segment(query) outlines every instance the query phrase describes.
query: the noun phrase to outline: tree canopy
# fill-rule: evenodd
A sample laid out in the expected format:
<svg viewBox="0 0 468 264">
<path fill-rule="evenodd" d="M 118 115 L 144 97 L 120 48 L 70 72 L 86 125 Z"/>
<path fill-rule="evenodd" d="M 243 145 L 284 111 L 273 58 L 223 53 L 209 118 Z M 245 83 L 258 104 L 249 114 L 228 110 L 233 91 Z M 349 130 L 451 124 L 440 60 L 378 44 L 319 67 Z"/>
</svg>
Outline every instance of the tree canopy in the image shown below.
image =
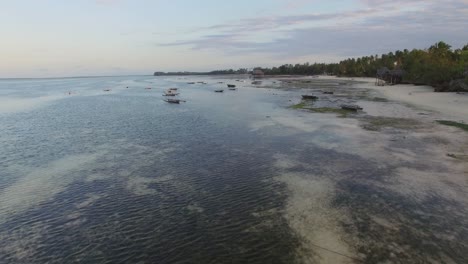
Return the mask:
<svg viewBox="0 0 468 264">
<path fill-rule="evenodd" d="M 317 63 L 311 64 L 307 63 L 301 64 L 285 64 L 279 67 L 261 68 L 268 75 L 307 75 L 326 74 L 351 77 L 375 77 L 378 69 L 385 67 L 391 70 L 401 70 L 404 72 L 403 81 L 409 83 L 425 84 L 440 87 L 446 86 L 452 80 L 466 78 L 468 83 L 468 44 L 461 48 L 453 50 L 450 45 L 442 41 L 431 46 L 427 49 L 399 50 L 380 55 L 373 55 L 356 58 L 351 58 L 335 63 Z"/>
</svg>

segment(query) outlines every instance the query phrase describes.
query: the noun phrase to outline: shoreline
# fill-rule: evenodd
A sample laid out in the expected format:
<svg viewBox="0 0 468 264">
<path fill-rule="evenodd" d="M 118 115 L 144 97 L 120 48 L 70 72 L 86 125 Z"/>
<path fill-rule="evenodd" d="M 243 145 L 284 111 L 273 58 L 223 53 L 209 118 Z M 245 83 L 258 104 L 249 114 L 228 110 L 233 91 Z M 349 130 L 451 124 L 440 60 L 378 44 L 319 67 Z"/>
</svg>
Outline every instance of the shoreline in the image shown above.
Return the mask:
<svg viewBox="0 0 468 264">
<path fill-rule="evenodd" d="M 374 78 L 349 78 L 325 76 L 320 76 L 319 79 L 326 80 L 347 80 L 359 83 L 352 85 L 355 87 L 369 89 L 377 91 L 385 97 L 391 100 L 405 103 L 414 106 L 414 107 L 439 113 L 442 117 L 454 121 L 468 123 L 468 95 L 466 94 L 448 93 L 434 92 L 432 87 L 428 86 L 417 86 L 409 84 L 401 84 L 390 86 L 374 86 L 375 80 Z"/>
</svg>

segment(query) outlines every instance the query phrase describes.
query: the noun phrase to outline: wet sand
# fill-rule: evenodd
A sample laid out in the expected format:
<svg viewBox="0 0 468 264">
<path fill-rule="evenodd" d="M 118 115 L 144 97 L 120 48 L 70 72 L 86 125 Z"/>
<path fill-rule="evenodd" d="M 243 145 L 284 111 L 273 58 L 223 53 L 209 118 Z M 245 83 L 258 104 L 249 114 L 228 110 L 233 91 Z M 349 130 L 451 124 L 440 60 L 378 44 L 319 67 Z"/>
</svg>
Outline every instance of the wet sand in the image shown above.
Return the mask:
<svg viewBox="0 0 468 264">
<path fill-rule="evenodd" d="M 318 145 L 326 151 L 320 154 L 329 157 L 328 161 L 319 160 L 316 164 L 314 157 L 319 155 L 307 151 L 307 144 L 301 149 L 294 150 L 295 154 L 278 153 L 277 157 L 278 181 L 285 183 L 290 191 L 285 217 L 303 240 L 303 249 L 298 253 L 304 263 L 462 263 L 467 261 L 466 246 L 468 242 L 468 159 L 468 133 L 460 129 L 441 125 L 434 121 L 440 119 L 459 120 L 466 121 L 468 117 L 467 97 L 455 94 L 438 94 L 428 91 L 429 87 L 397 86 L 375 87 L 371 79 L 349 79 L 329 77 L 322 77 L 304 82 L 304 78 L 287 82 L 282 88 L 318 95 L 319 99 L 313 103 L 305 102 L 309 109 L 290 110 L 300 113 L 301 117 L 289 119 L 272 117 L 271 122 L 301 131 L 306 134 L 310 145 Z M 355 103 L 365 107 L 363 112 L 340 117 L 333 113 L 315 113 L 312 109 L 320 107 L 337 107 L 341 102 Z M 334 136 L 328 139 L 318 132 L 325 130 Z M 336 92 L 331 96 L 322 94 L 326 89 Z"/>
</svg>

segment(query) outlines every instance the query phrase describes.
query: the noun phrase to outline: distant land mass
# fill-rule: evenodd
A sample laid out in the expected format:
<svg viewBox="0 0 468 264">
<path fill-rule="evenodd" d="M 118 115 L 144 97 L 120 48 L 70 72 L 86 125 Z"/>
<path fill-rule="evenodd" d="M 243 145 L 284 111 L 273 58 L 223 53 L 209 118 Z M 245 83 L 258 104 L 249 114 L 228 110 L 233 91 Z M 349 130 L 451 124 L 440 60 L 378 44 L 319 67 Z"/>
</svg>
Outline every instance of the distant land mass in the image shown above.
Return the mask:
<svg viewBox="0 0 468 264">
<path fill-rule="evenodd" d="M 208 72 L 190 72 L 186 71 L 180 72 L 154 72 L 153 76 L 175 76 L 196 75 L 218 75 L 239 74 L 248 74 L 249 70 L 246 68 L 241 68 L 237 70 L 230 69 L 226 70 L 216 70 Z"/>
<path fill-rule="evenodd" d="M 452 49 L 452 46 L 442 41 L 440 41 L 426 49 L 399 50 L 380 55 L 373 55 L 356 58 L 349 58 L 338 63 L 323 63 L 285 64 L 278 67 L 267 68 L 261 67 L 253 68 L 261 70 L 263 74 L 271 76 L 280 75 L 321 75 L 323 74 L 347 77 L 377 77 L 378 72 L 398 72 L 398 83 L 402 83 L 433 86 L 436 92 L 468 92 L 468 44 L 459 49 Z M 171 75 L 212 75 L 241 74 L 252 73 L 244 68 L 237 70 L 219 70 L 208 72 L 155 72 L 154 76 Z M 378 77 L 383 77 L 380 73 Z"/>
</svg>

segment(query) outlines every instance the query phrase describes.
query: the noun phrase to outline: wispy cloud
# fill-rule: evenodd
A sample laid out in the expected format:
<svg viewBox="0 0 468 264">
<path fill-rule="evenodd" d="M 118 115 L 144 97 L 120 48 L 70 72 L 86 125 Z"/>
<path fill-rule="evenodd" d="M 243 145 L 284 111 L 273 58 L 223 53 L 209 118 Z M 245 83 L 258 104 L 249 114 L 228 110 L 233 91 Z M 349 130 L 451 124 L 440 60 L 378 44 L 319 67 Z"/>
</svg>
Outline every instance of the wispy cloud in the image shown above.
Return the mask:
<svg viewBox="0 0 468 264">
<path fill-rule="evenodd" d="M 252 18 L 229 23 L 215 25 L 201 29 L 198 37 L 161 44 L 163 46 L 188 46 L 196 50 L 217 50 L 233 55 L 253 53 L 260 53 L 269 54 L 274 57 L 289 58 L 309 56 L 320 54 L 334 54 L 338 56 L 355 56 L 386 52 L 397 49 L 425 47 L 439 40 L 443 40 L 456 45 L 462 45 L 467 42 L 468 30 L 468 15 L 468 0 L 450 0 L 441 2 L 417 0 L 360 0 L 364 7 L 358 10 L 335 13 L 324 13 Z M 209 30 L 210 34 L 203 33 Z"/>
</svg>

